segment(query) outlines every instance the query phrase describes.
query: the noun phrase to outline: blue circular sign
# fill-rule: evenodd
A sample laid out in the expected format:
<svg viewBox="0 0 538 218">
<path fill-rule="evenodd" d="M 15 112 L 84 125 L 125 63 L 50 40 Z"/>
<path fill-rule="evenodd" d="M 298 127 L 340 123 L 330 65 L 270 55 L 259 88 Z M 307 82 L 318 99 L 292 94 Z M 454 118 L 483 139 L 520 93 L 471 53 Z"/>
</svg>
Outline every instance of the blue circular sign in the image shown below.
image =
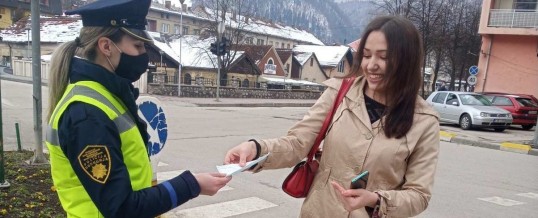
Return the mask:
<svg viewBox="0 0 538 218">
<path fill-rule="evenodd" d="M 469 69 L 470 76 L 471 75 L 476 76 L 478 73 L 478 68 L 475 64 L 473 67 L 472 65 Z"/>
<path fill-rule="evenodd" d="M 162 108 L 160 102 L 156 98 L 145 96 L 139 98 L 137 102 L 139 111 L 139 115 L 147 124 L 147 131 L 149 138 L 148 153 L 153 156 L 159 153 L 164 147 L 167 139 L 168 133 L 166 118 L 165 114 Z"/>
</svg>

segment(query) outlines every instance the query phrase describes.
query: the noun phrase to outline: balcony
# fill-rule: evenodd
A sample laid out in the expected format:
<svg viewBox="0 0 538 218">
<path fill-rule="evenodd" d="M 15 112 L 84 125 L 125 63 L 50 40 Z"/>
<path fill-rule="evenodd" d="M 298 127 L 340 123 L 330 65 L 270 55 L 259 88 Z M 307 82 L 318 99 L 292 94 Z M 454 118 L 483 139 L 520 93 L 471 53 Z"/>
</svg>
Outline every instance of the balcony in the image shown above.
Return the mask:
<svg viewBox="0 0 538 218">
<path fill-rule="evenodd" d="M 494 27 L 515 28 L 538 28 L 538 12 L 535 10 L 510 9 L 491 9 L 490 11 L 489 18 L 488 27 Z"/>
</svg>

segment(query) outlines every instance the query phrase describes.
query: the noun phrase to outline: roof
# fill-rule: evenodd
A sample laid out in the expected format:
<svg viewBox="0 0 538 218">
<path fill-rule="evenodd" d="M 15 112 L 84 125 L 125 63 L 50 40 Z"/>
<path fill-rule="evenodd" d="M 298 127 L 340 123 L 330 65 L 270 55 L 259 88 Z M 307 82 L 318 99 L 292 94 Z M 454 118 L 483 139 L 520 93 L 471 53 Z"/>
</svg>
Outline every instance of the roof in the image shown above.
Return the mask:
<svg viewBox="0 0 538 218">
<path fill-rule="evenodd" d="M 269 22 L 264 21 L 250 17 L 247 17 L 239 15 L 238 14 L 235 20 L 232 13 L 226 13 L 226 21 L 225 23 L 227 28 L 241 29 L 241 30 L 255 33 L 263 35 L 267 35 L 280 38 L 288 39 L 300 42 L 311 44 L 320 45 L 324 45 L 324 43 L 311 33 L 305 30 L 298 29 L 290 26 L 282 25 L 277 23 Z M 215 13 L 211 9 L 203 7 L 199 7 L 192 11 L 200 11 L 199 16 L 204 16 L 209 19 L 216 20 L 213 16 Z"/>
<path fill-rule="evenodd" d="M 273 84 L 284 84 L 301 85 L 318 86 L 322 86 L 322 84 L 320 84 L 304 80 L 298 80 L 286 78 L 283 78 L 271 77 L 263 75 L 259 78 L 268 82 L 266 83 Z"/>
<path fill-rule="evenodd" d="M 293 51 L 290 49 L 276 49 L 277 54 L 283 63 L 284 62 L 288 60 L 291 55 L 292 57 Z"/>
<path fill-rule="evenodd" d="M 314 53 L 310 52 L 294 52 L 294 58 L 298 61 L 301 66 L 304 66 L 308 60 Z"/>
<path fill-rule="evenodd" d="M 47 17 L 40 17 L 40 34 L 41 42 L 52 42 L 56 43 L 59 42 L 61 43 L 73 40 L 79 35 L 80 30 L 82 27 L 82 22 L 78 16 L 69 16 Z M 23 18 L 10 27 L 0 31 L 0 37 L 3 37 L 3 41 L 10 42 L 28 42 L 28 34 L 31 34 L 32 29 L 27 33 L 26 26 L 30 27 L 31 20 L 27 18 Z"/>
<path fill-rule="evenodd" d="M 232 48 L 233 50 L 242 51 L 243 51 L 254 60 L 256 64 L 264 57 L 269 51 L 272 47 L 271 45 L 233 45 Z"/>
<path fill-rule="evenodd" d="M 180 39 L 172 39 L 167 43 L 163 42 L 165 41 L 159 37 L 159 33 L 152 32 L 151 34 L 154 39 L 154 45 L 161 50 L 167 55 L 171 57 L 175 61 L 179 63 L 180 61 L 179 56 L 181 51 L 181 62 L 184 67 L 200 68 L 211 69 L 215 69 L 217 66 L 217 56 L 213 54 L 209 51 L 210 44 L 215 41 L 214 37 L 203 39 L 198 36 L 192 35 L 188 35 L 184 36 L 180 43 Z M 238 51 L 235 56 L 235 59 L 231 62 L 234 62 L 242 56 L 243 52 Z"/>
<path fill-rule="evenodd" d="M 327 66 L 336 67 L 339 63 L 346 55 L 351 54 L 349 46 L 330 46 L 308 45 L 298 45 L 293 48 L 293 52 L 313 52 L 316 56 L 319 62 L 323 67 Z"/>
</svg>

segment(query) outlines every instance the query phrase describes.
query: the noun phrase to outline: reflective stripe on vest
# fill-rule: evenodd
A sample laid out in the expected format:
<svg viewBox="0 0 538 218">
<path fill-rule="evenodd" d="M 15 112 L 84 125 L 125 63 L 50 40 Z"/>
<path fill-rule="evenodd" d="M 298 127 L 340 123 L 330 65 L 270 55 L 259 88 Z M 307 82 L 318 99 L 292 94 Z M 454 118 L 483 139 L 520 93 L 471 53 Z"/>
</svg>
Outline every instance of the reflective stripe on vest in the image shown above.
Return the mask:
<svg viewBox="0 0 538 218">
<path fill-rule="evenodd" d="M 58 127 L 60 118 L 70 104 L 74 102 L 83 102 L 94 106 L 102 110 L 115 124 L 120 134 L 122 156 L 123 154 L 124 163 L 128 170 L 132 188 L 135 191 L 151 186 L 152 173 L 148 155 L 145 144 L 133 119 L 126 108 L 118 98 L 113 95 L 99 83 L 88 81 L 83 81 L 68 85 L 64 94 L 55 109 L 49 121 L 46 134 L 46 143 L 50 152 L 51 172 L 55 186 L 63 208 L 67 213 L 68 217 L 103 217 L 81 184 L 70 163 L 61 149 L 58 134 Z"/>
</svg>

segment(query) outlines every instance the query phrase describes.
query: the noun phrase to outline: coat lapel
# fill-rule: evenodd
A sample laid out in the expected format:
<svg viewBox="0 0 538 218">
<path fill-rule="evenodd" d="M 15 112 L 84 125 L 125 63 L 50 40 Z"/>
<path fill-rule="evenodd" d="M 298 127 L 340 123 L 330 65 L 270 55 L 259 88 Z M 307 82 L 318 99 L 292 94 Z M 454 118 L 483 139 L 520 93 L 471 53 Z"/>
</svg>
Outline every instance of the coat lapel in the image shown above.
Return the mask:
<svg viewBox="0 0 538 218">
<path fill-rule="evenodd" d="M 360 121 L 360 122 L 372 132 L 372 125 L 369 118 L 364 101 L 364 92 L 362 91 L 364 87 L 365 82 L 364 77 L 360 76 L 357 80 L 354 85 L 349 91 L 346 95 L 346 97 L 351 102 L 348 106 L 350 110 Z"/>
</svg>

